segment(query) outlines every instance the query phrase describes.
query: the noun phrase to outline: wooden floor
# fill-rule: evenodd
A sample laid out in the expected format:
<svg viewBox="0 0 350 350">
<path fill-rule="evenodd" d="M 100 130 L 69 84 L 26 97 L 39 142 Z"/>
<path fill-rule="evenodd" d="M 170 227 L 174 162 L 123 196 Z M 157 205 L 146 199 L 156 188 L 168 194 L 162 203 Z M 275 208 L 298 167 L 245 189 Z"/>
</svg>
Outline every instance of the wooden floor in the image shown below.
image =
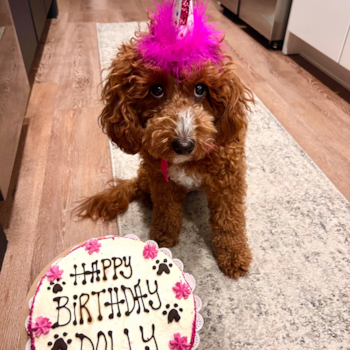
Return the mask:
<svg viewBox="0 0 350 350">
<path fill-rule="evenodd" d="M 4 227 L 9 243 L 0 278 L 0 311 L 1 349 L 19 349 L 19 327 L 18 320 L 27 292 L 36 276 L 49 261 L 66 248 L 88 238 L 117 233 L 116 223 L 101 224 L 88 221 L 76 222 L 70 218 L 70 210 L 78 199 L 102 189 L 112 175 L 107 138 L 99 129 L 96 119 L 102 107 L 98 102 L 98 86 L 101 82 L 96 27 L 95 22 L 143 21 L 147 19 L 146 10 L 152 5 L 152 0 L 59 0 L 60 18 L 51 21 L 48 31 L 39 48 L 36 63 L 31 75 L 34 84 L 24 124 L 12 183 L 8 200 L 0 205 L 0 220 Z M 231 16 L 227 17 L 216 2 L 212 2 L 209 9 L 212 17 L 226 33 L 226 43 L 237 65 L 238 73 L 311 157 L 348 199 L 350 199 L 350 107 L 348 103 L 297 64 L 298 58 L 290 58 L 266 48 L 261 37 L 246 29 L 242 22 Z M 347 99 L 350 94 L 336 84 L 332 83 L 335 90 Z"/>
</svg>

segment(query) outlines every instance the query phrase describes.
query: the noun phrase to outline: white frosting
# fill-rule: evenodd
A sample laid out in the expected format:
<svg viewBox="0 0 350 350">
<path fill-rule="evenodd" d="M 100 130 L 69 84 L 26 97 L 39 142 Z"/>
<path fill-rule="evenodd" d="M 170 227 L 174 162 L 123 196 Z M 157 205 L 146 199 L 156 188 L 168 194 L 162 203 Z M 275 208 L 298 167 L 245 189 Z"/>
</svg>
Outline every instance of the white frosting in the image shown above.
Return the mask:
<svg viewBox="0 0 350 350">
<path fill-rule="evenodd" d="M 162 252 L 169 257 L 172 258 L 172 254 L 170 250 L 167 248 L 160 248 L 161 253 Z"/>
<path fill-rule="evenodd" d="M 184 266 L 181 260 L 177 259 L 173 259 L 174 263 L 178 266 L 181 271 L 185 270 L 184 269 Z"/>
<path fill-rule="evenodd" d="M 28 315 L 25 321 L 25 328 L 28 333 L 28 331 L 29 322 L 30 318 L 29 315 Z"/>
<path fill-rule="evenodd" d="M 29 301 L 28 304 L 29 310 L 32 308 L 34 296 L 32 296 Z"/>
<path fill-rule="evenodd" d="M 182 337 L 187 337 L 190 344 L 194 328 L 198 330 L 203 326 L 202 318 L 198 316 L 195 324 L 196 314 L 195 303 L 193 293 L 186 299 L 177 299 L 172 288 L 178 282 L 186 283 L 187 278 L 190 285 L 194 283 L 193 277 L 187 274 L 185 278 L 182 272 L 169 256 L 169 250 L 162 248 L 155 259 L 146 259 L 143 255 L 145 243 L 132 239 L 117 237 L 106 237 L 98 241 L 101 245 L 99 252 L 94 252 L 90 255 L 83 245 L 64 257 L 58 264 L 60 270 L 63 270 L 62 279 L 56 282 L 64 289 L 56 293 L 52 292 L 55 285 L 50 285 L 48 278 L 44 277 L 41 285 L 38 289 L 32 308 L 32 325 L 39 316 L 48 318 L 53 325 L 57 322 L 59 313 L 59 326 L 51 329 L 48 334 L 42 334 L 36 338 L 34 333 L 30 334 L 35 340 L 35 350 L 50 350 L 54 348 L 56 340 L 62 338 L 67 345 L 67 350 L 105 350 L 143 350 L 147 347 L 151 350 L 164 350 L 169 349 L 169 341 L 174 339 L 174 333 L 180 333 Z M 138 299 L 133 310 L 129 316 L 125 314 L 128 309 L 126 302 L 119 304 L 121 317 L 118 317 L 118 305 L 113 305 L 113 319 L 108 318 L 112 309 L 110 305 L 104 305 L 111 302 L 111 295 L 108 289 L 112 288 L 113 302 L 116 302 L 116 292 L 113 288 L 118 288 L 118 301 L 124 300 L 126 295 L 131 310 L 133 305 L 132 295 L 129 289 L 122 290 L 122 285 L 133 290 L 133 295 L 138 281 L 143 295 L 147 294 L 147 298 Z M 94 282 L 91 282 L 92 274 L 86 275 L 86 284 L 82 283 L 84 279 L 84 275 L 70 276 L 75 273 L 75 264 L 77 273 L 83 273 L 82 263 L 85 263 L 85 271 L 99 270 L 100 281 L 96 281 L 97 273 L 94 274 Z M 80 324 L 80 315 L 79 300 L 83 305 L 88 298 L 86 306 L 92 316 L 92 321 L 88 323 L 88 312 L 82 308 L 83 324 Z M 169 324 L 168 315 L 174 308 L 180 316 L 178 323 L 175 318 Z M 150 294 L 156 289 L 155 280 L 158 284 L 158 290 L 161 306 L 158 310 L 153 310 L 149 302 L 153 301 L 153 308 L 159 307 L 159 300 L 157 294 Z M 110 259 L 105 261 L 106 267 L 111 260 L 111 266 L 106 269 L 107 281 L 103 280 L 104 271 L 101 259 Z M 162 263 L 168 266 L 170 273 L 157 274 Z M 123 261 L 121 266 L 116 269 L 117 279 L 114 280 L 113 256 L 117 265 Z M 98 320 L 99 312 L 98 294 L 92 295 L 92 292 L 98 292 L 105 290 L 99 294 L 102 320 Z M 92 345 L 88 338 L 81 340 L 76 333 L 85 335 L 91 339 Z M 100 336 L 100 344 L 97 348 L 98 334 L 101 330 L 105 336 Z M 72 324 L 75 319 L 73 303 L 76 303 L 75 312 L 77 325 Z M 144 339 L 149 341 L 143 342 L 140 326 L 143 327 Z M 131 273 L 131 269 L 127 266 L 129 262 L 129 256 L 133 274 L 127 279 Z M 57 311 L 58 303 L 62 307 L 68 299 L 67 305 Z M 109 333 L 112 330 L 113 347 Z M 154 338 L 152 338 L 152 325 L 154 325 Z M 91 264 L 97 261 L 97 265 L 94 269 Z M 149 280 L 149 289 L 145 281 Z M 140 313 L 136 312 L 140 304 Z M 126 256 L 126 263 L 121 259 Z M 123 332 L 128 329 L 128 336 Z M 78 285 L 73 285 L 76 279 Z M 62 297 L 60 301 L 54 298 Z M 148 314 L 145 309 L 149 310 Z"/>
<path fill-rule="evenodd" d="M 202 302 L 200 298 L 200 296 L 199 298 L 196 294 L 195 296 L 195 302 L 197 313 L 201 310 L 202 306 Z"/>
<path fill-rule="evenodd" d="M 193 346 L 191 350 L 193 350 L 197 349 L 200 343 L 200 338 L 198 333 L 196 333 L 196 334 Z"/>
<path fill-rule="evenodd" d="M 185 273 L 184 276 L 185 279 L 187 283 L 188 283 L 192 290 L 193 291 L 195 290 L 196 284 L 194 277 L 190 274 L 189 273 Z"/>
</svg>

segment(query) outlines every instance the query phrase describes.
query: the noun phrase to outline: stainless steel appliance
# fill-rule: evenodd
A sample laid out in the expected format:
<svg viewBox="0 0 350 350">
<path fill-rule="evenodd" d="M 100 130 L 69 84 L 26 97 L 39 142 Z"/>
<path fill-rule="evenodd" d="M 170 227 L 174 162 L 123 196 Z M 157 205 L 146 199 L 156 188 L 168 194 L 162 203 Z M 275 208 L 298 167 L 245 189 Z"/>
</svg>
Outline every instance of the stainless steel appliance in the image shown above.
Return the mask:
<svg viewBox="0 0 350 350">
<path fill-rule="evenodd" d="M 228 9 L 235 14 L 238 15 L 239 5 L 239 0 L 220 0 L 221 5 Z"/>
<path fill-rule="evenodd" d="M 275 48 L 280 47 L 284 38 L 292 0 L 241 0 L 239 8 L 239 17 L 245 22 L 252 27 L 262 35 L 269 40 L 270 44 Z"/>
</svg>

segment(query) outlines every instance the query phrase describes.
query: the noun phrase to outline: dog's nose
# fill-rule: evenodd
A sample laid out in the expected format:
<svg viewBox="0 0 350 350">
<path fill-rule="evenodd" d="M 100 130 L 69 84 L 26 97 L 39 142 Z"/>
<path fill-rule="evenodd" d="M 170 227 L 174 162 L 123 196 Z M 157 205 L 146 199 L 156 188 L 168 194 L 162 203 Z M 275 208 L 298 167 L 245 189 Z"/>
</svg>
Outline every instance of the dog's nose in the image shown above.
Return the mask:
<svg viewBox="0 0 350 350">
<path fill-rule="evenodd" d="M 192 153 L 194 149 L 195 145 L 195 142 L 192 140 L 187 140 L 183 141 L 179 140 L 176 140 L 172 142 L 172 147 L 175 152 L 176 153 L 180 155 L 188 155 Z"/>
</svg>

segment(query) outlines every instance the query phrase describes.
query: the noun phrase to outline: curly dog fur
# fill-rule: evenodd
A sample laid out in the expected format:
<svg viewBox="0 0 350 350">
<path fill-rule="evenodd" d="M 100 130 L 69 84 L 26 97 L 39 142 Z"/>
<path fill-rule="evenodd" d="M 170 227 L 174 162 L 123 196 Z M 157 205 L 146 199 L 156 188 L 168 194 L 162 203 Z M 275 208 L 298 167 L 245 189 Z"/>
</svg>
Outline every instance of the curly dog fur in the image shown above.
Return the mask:
<svg viewBox="0 0 350 350">
<path fill-rule="evenodd" d="M 113 61 L 102 94 L 105 105 L 100 117 L 102 128 L 109 138 L 125 152 L 131 154 L 140 153 L 141 162 L 137 178 L 128 181 L 119 180 L 103 192 L 84 201 L 77 209 L 80 216 L 108 220 L 125 211 L 132 200 L 140 198 L 153 204 L 153 214 L 150 237 L 162 246 L 171 247 L 178 243 L 182 224 L 182 206 L 187 192 L 195 186 L 206 192 L 209 204 L 213 246 L 218 265 L 227 276 L 237 278 L 248 273 L 251 255 L 246 236 L 245 204 L 246 186 L 245 175 L 246 171 L 245 142 L 247 123 L 246 113 L 253 98 L 252 94 L 243 84 L 234 72 L 232 61 L 228 56 L 220 66 L 209 62 L 178 79 L 143 61 L 135 47 L 136 40 L 134 37 L 129 43 L 122 45 L 117 56 Z M 191 138 L 195 143 L 194 151 L 188 155 L 179 155 L 175 153 L 172 144 L 175 139 Z M 151 94 L 150 88 L 159 83 L 164 89 L 164 96 L 158 99 Z M 160 159 L 165 159 L 169 164 L 169 183 L 165 179 L 160 168 Z M 200 98 L 193 93 L 197 84 L 203 84 L 206 88 L 204 96 Z"/>
</svg>

